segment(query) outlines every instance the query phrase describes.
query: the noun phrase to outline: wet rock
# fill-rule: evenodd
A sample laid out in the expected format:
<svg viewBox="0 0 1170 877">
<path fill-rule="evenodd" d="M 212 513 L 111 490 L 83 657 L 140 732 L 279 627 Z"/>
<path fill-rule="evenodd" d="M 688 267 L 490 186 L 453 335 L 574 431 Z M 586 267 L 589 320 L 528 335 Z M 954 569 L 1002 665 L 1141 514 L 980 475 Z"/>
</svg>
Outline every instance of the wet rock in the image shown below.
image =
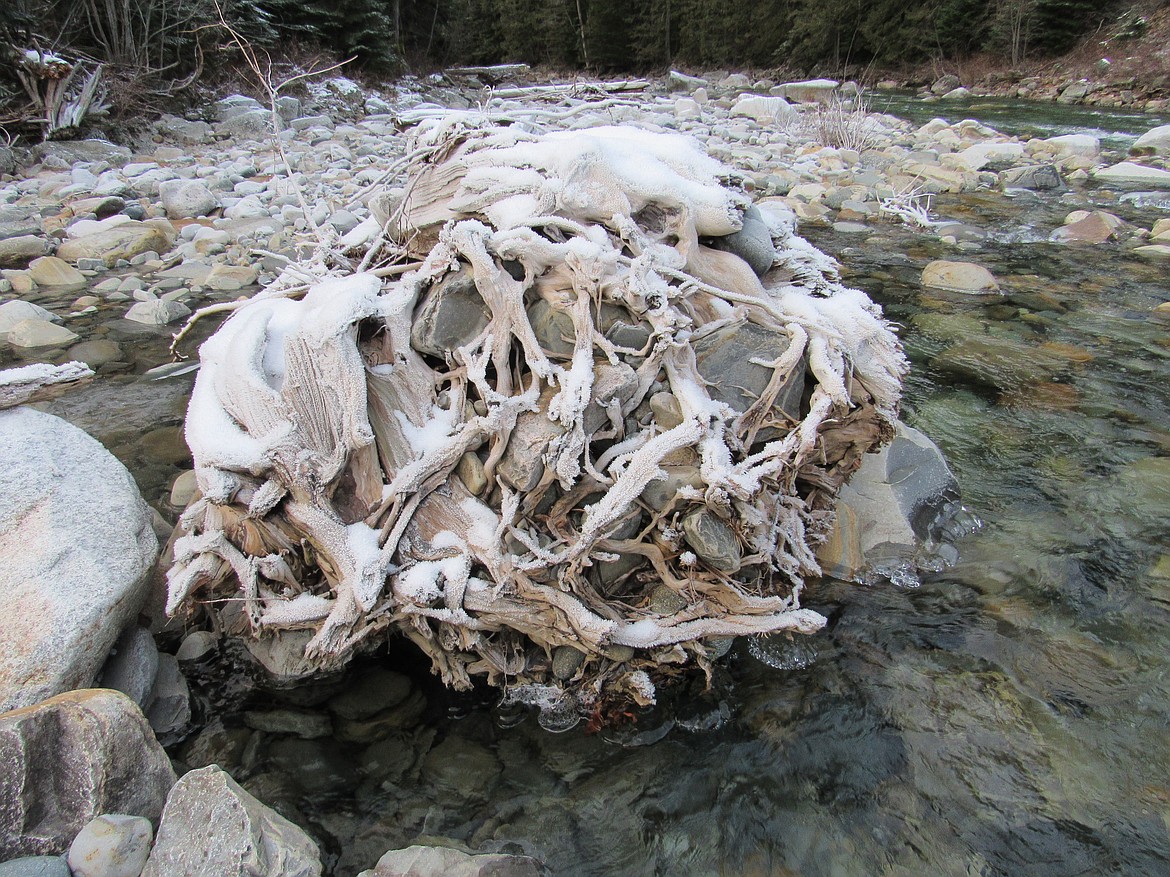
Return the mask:
<svg viewBox="0 0 1170 877">
<path fill-rule="evenodd" d="M 71 872 L 66 860 L 63 856 L 34 856 L 23 857 L 0 863 L 0 877 L 71 877 Z"/>
<path fill-rule="evenodd" d="M 1015 392 L 1034 384 L 1050 381 L 1062 368 L 1068 365 L 1067 360 L 1034 344 L 1027 344 L 1004 338 L 981 336 L 966 339 L 940 352 L 932 361 L 934 367 L 959 379 L 983 387 L 988 387 L 1004 393 Z"/>
<path fill-rule="evenodd" d="M 319 877 L 322 869 L 317 846 L 304 831 L 253 797 L 219 768 L 213 765 L 187 773 L 176 785 L 167 799 L 154 848 L 142 873 L 143 877 L 257 877 Z"/>
<path fill-rule="evenodd" d="M 244 721 L 248 727 L 269 733 L 292 735 L 305 740 L 317 739 L 330 736 L 332 732 L 332 723 L 327 715 L 299 710 L 287 709 L 260 711 L 249 711 L 244 713 Z"/>
<path fill-rule="evenodd" d="M 68 865 L 74 877 L 139 877 L 147 860 L 153 835 L 151 821 L 142 817 L 117 814 L 107 814 L 98 817 L 85 826 L 72 842 L 68 854 Z"/>
<path fill-rule="evenodd" d="M 151 697 L 159 667 L 159 654 L 152 635 L 149 630 L 134 624 L 119 637 L 101 671 L 98 683 L 101 687 L 120 691 L 128 696 L 141 708 L 145 708 Z"/>
<path fill-rule="evenodd" d="M 399 706 L 410 696 L 412 689 L 411 679 L 400 673 L 384 668 L 375 668 L 362 673 L 347 683 L 344 691 L 330 700 L 328 706 L 330 712 L 343 719 L 356 720 L 368 719 L 384 711 Z"/>
<path fill-rule="evenodd" d="M 488 310 L 468 271 L 460 271 L 445 279 L 430 290 L 420 305 L 411 328 L 411 345 L 421 353 L 444 358 L 457 348 L 467 344 L 486 328 L 489 318 Z"/>
<path fill-rule="evenodd" d="M 82 827 L 101 813 L 121 813 L 157 820 L 175 777 L 169 760 L 135 704 L 123 694 L 100 688 L 65 693 L 37 705 L 0 714 L 0 858 L 63 853 Z"/>
<path fill-rule="evenodd" d="M 121 632 L 137 614 L 146 595 L 148 578 L 158 551 L 148 510 L 127 470 L 94 439 L 59 418 L 26 408 L 0 412 L 0 588 L 6 596 L 0 612 L 0 708 L 10 709 L 35 703 L 60 692 L 89 685 Z"/>
<path fill-rule="evenodd" d="M 539 861 L 528 857 L 497 854 L 469 854 L 454 849 L 416 845 L 404 849 L 392 850 L 384 854 L 372 870 L 363 871 L 358 877 L 540 877 L 545 873 Z"/>
<path fill-rule="evenodd" d="M 204 217 L 208 215 L 219 206 L 219 200 L 203 182 L 196 180 L 177 179 L 164 181 L 159 184 L 159 196 L 168 217 L 172 219 L 182 219 Z"/>
<path fill-rule="evenodd" d="M 735 533 L 731 527 L 705 509 L 698 509 L 689 513 L 682 521 L 682 529 L 687 543 L 698 557 L 713 568 L 726 573 L 734 573 L 739 570 L 742 558 L 742 551 Z"/>
<path fill-rule="evenodd" d="M 913 559 L 923 542 L 937 535 L 932 529 L 959 496 L 957 483 L 937 445 L 918 430 L 899 423 L 893 441 L 878 453 L 865 455 L 860 468 L 839 492 L 836 519 L 828 540 L 817 549 L 817 557 L 825 574 L 848 580 L 856 579 L 872 568 L 894 566 Z"/>
<path fill-rule="evenodd" d="M 1133 252 L 1137 255 L 1148 258 L 1161 259 L 1166 259 L 1170 258 L 1170 245 L 1164 244 L 1154 244 L 1141 246 L 1134 248 Z"/>
<path fill-rule="evenodd" d="M 126 319 L 146 325 L 160 326 L 168 324 L 190 315 L 191 311 L 187 306 L 177 301 L 160 299 L 137 302 L 126 313 Z"/>
<path fill-rule="evenodd" d="M 1101 211 L 1093 211 L 1080 217 L 1056 230 L 1050 235 L 1049 240 L 1058 243 L 1085 243 L 1094 244 L 1103 243 L 1115 237 L 1118 229 L 1125 223 L 1118 216 Z"/>
<path fill-rule="evenodd" d="M 709 385 L 708 390 L 712 397 L 727 404 L 740 413 L 746 411 L 764 391 L 773 371 L 750 360 L 775 361 L 788 348 L 790 341 L 787 336 L 746 321 L 727 326 L 696 341 L 694 345 L 699 373 Z M 790 420 L 798 420 L 804 385 L 804 360 L 790 372 L 777 395 L 774 408 Z"/>
<path fill-rule="evenodd" d="M 273 742 L 268 748 L 269 761 L 273 767 L 289 775 L 305 793 L 314 795 L 346 792 L 356 784 L 357 778 L 356 765 L 339 749 L 334 741 L 281 738 Z"/>
<path fill-rule="evenodd" d="M 1141 165 L 1131 162 L 1122 162 L 1107 168 L 1093 171 L 1091 175 L 1094 179 L 1108 183 L 1142 185 L 1158 188 L 1170 188 L 1170 171 Z"/>
<path fill-rule="evenodd" d="M 553 675 L 558 679 L 565 681 L 572 679 L 585 660 L 585 654 L 572 646 L 560 646 L 553 650 L 552 659 L 552 665 Z"/>
<path fill-rule="evenodd" d="M 753 205 L 745 211 L 743 228 L 738 232 L 719 238 L 714 242 L 717 248 L 733 253 L 748 263 L 756 274 L 762 277 L 772 266 L 776 254 L 769 228 L 758 208 Z"/>
<path fill-rule="evenodd" d="M 415 690 L 400 704 L 360 720 L 338 719 L 335 724 L 335 734 L 338 739 L 360 744 L 368 744 L 382 739 L 416 723 L 426 709 L 427 701 L 422 692 Z"/>
<path fill-rule="evenodd" d="M 1160 125 L 1139 136 L 1131 148 L 1131 154 L 1159 154 L 1163 155 L 1170 154 L 1170 125 Z"/>
<path fill-rule="evenodd" d="M 923 272 L 922 283 L 925 287 L 963 293 L 994 293 L 999 291 L 999 286 L 993 275 L 984 267 L 971 263 L 937 260 L 928 264 Z"/>
<path fill-rule="evenodd" d="M 1062 177 L 1055 165 L 1045 164 L 1009 169 L 1000 174 L 1000 182 L 1006 188 L 1011 187 L 1042 191 L 1060 191 L 1066 188 Z"/>
<path fill-rule="evenodd" d="M 122 347 L 117 343 L 104 338 L 82 342 L 69 348 L 68 354 L 71 359 L 81 361 L 95 369 L 108 363 L 120 360 L 123 356 Z"/>
<path fill-rule="evenodd" d="M 138 254 L 149 252 L 164 253 L 170 249 L 171 240 L 163 230 L 155 226 L 132 220 L 128 220 L 103 230 L 67 240 L 59 248 L 57 254 L 61 259 L 74 263 L 83 258 L 99 259 L 108 267 L 112 267 L 120 260 L 128 261 Z"/>
<path fill-rule="evenodd" d="M 502 768 L 497 758 L 490 750 L 478 743 L 458 736 L 449 736 L 428 752 L 422 763 L 423 780 L 439 791 L 453 794 L 458 800 L 483 799 L 498 777 Z"/>
<path fill-rule="evenodd" d="M 0 239 L 0 268 L 7 269 L 23 269 L 33 260 L 45 255 L 48 250 L 48 243 L 44 238 L 34 235 L 21 235 Z"/>
</svg>

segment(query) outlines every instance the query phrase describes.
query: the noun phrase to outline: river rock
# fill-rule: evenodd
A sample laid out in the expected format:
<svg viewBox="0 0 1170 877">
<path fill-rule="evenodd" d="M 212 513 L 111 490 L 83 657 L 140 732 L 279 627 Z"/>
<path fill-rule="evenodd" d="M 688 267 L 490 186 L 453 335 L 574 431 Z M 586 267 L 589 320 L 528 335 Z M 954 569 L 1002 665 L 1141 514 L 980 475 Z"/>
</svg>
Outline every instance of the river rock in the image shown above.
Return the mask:
<svg viewBox="0 0 1170 877">
<path fill-rule="evenodd" d="M 198 144 L 207 142 L 211 139 L 212 129 L 210 125 L 203 121 L 193 121 L 170 115 L 165 115 L 154 123 L 154 128 L 165 142 L 175 142 L 191 144 Z"/>
<path fill-rule="evenodd" d="M 1000 174 L 1000 182 L 1006 188 L 1022 188 L 1040 191 L 1058 191 L 1066 188 L 1062 177 L 1056 166 L 1048 164 L 1009 169 Z"/>
<path fill-rule="evenodd" d="M 117 638 L 142 607 L 158 548 L 148 510 L 125 467 L 91 437 L 61 419 L 26 407 L 0 412 L 0 588 L 6 596 L 0 612 L 0 708 L 9 709 L 34 704 L 57 693 L 90 685 Z"/>
<path fill-rule="evenodd" d="M 1170 125 L 1161 125 L 1146 132 L 1137 139 L 1131 148 L 1131 154 L 1170 154 Z"/>
<path fill-rule="evenodd" d="M 86 282 L 86 278 L 75 268 L 60 258 L 51 256 L 45 256 L 33 260 L 28 267 L 29 274 L 39 286 L 54 287 L 79 285 Z"/>
<path fill-rule="evenodd" d="M 1091 175 L 1095 179 L 1110 183 L 1139 185 L 1160 188 L 1170 188 L 1170 171 L 1141 165 L 1131 162 L 1122 162 L 1110 167 L 1093 171 Z"/>
<path fill-rule="evenodd" d="M 1096 158 L 1100 153 L 1100 142 L 1098 138 L 1085 134 L 1068 134 L 1047 138 L 1044 142 L 1052 148 L 1058 157 L 1076 156 L 1090 158 Z"/>
<path fill-rule="evenodd" d="M 1057 103 L 1070 104 L 1081 102 L 1092 91 L 1092 87 L 1088 80 L 1083 79 L 1065 85 L 1061 90 L 1057 98 Z"/>
<path fill-rule="evenodd" d="M 772 375 L 771 369 L 755 364 L 751 360 L 774 361 L 788 348 L 790 341 L 786 335 L 744 321 L 729 325 L 696 341 L 694 345 L 699 374 L 710 384 L 709 391 L 713 397 L 742 413 L 763 393 Z M 804 387 L 804 367 L 803 360 L 789 374 L 776 398 L 775 407 L 787 418 L 797 421 Z"/>
<path fill-rule="evenodd" d="M 57 322 L 61 322 L 61 317 L 38 305 L 20 300 L 14 300 L 0 304 L 0 338 L 5 338 L 10 331 L 18 324 L 27 320 L 37 320 Z"/>
<path fill-rule="evenodd" d="M 933 358 L 932 363 L 935 368 L 968 383 L 1006 393 L 1020 392 L 1033 385 L 1050 381 L 1055 374 L 1070 364 L 1064 357 L 1042 347 L 1008 339 L 989 336 L 969 337 L 943 350 Z"/>
<path fill-rule="evenodd" d="M 97 339 L 89 341 L 84 341 L 69 348 L 68 354 L 70 359 L 83 362 L 95 370 L 100 367 L 109 363 L 121 360 L 124 354 L 120 345 L 116 342 L 106 339 Z"/>
<path fill-rule="evenodd" d="M 928 264 L 923 271 L 922 283 L 925 287 L 963 293 L 995 293 L 999 291 L 999 284 L 989 270 L 981 266 L 971 263 L 937 260 Z"/>
<path fill-rule="evenodd" d="M 96 196 L 73 201 L 69 205 L 75 215 L 92 214 L 99 219 L 118 214 L 127 206 L 124 198 L 116 196 Z"/>
<path fill-rule="evenodd" d="M 31 856 L 10 860 L 0 864 L 0 877 L 71 877 L 71 872 L 66 860 L 63 856 Z"/>
<path fill-rule="evenodd" d="M 732 117 L 743 117 L 752 119 L 761 125 L 774 125 L 783 120 L 795 115 L 796 111 L 790 103 L 782 97 L 776 96 L 766 96 L 747 95 L 741 97 L 732 107 L 730 113 Z"/>
<path fill-rule="evenodd" d="M 357 877 L 540 877 L 545 872 L 538 860 L 529 857 L 498 854 L 471 854 L 448 848 L 415 845 L 404 849 L 392 850 L 383 855 L 373 869 L 361 872 Z"/>
<path fill-rule="evenodd" d="M 332 732 L 332 723 L 327 715 L 303 710 L 285 709 L 253 710 L 244 713 L 244 722 L 248 727 L 268 733 L 292 735 L 305 740 L 319 739 L 330 736 Z"/>
<path fill-rule="evenodd" d="M 128 696 L 141 708 L 145 709 L 150 699 L 159 667 L 159 654 L 152 635 L 147 629 L 134 624 L 119 637 L 101 671 L 98 683 L 101 687 L 120 691 Z"/>
<path fill-rule="evenodd" d="M 246 266 L 215 264 L 208 273 L 203 284 L 209 289 L 224 291 L 236 291 L 255 283 L 258 275 L 257 266 Z"/>
<path fill-rule="evenodd" d="M 158 671 L 148 699 L 147 718 L 159 739 L 168 746 L 177 741 L 190 726 L 192 716 L 190 702 L 190 693 L 186 680 L 181 671 L 176 656 L 161 652 L 158 656 Z"/>
<path fill-rule="evenodd" d="M 1058 243 L 1083 243 L 1096 244 L 1103 243 L 1115 237 L 1118 229 L 1125 223 L 1118 217 L 1103 211 L 1092 211 L 1087 215 L 1067 224 L 1056 230 L 1050 235 L 1049 240 Z"/>
<path fill-rule="evenodd" d="M 0 857 L 64 853 L 79 831 L 96 816 L 105 813 L 120 813 L 157 820 L 175 777 L 170 761 L 135 704 L 123 694 L 101 688 L 68 692 L 40 703 L 0 715 Z"/>
<path fill-rule="evenodd" d="M 739 571 L 742 559 L 742 551 L 735 533 L 732 528 L 709 511 L 700 508 L 691 512 L 683 519 L 682 528 L 687 543 L 697 556 L 713 568 L 730 574 Z"/>
<path fill-rule="evenodd" d="M 961 80 L 956 74 L 943 74 L 931 85 L 930 89 L 931 93 L 937 96 L 942 96 L 961 86 Z"/>
<path fill-rule="evenodd" d="M 682 488 L 689 487 L 701 490 L 705 483 L 697 466 L 682 465 L 684 466 L 662 466 L 665 477 L 650 481 L 641 493 L 641 498 L 653 511 L 660 511 L 675 498 Z"/>
<path fill-rule="evenodd" d="M 487 307 L 477 289 L 469 271 L 464 270 L 447 276 L 427 293 L 420 305 L 411 327 L 411 345 L 420 352 L 438 357 L 446 357 L 457 348 L 470 342 L 487 326 L 489 318 Z"/>
<path fill-rule="evenodd" d="M 364 720 L 402 704 L 411 694 L 412 686 L 410 678 L 400 673 L 384 668 L 373 668 L 349 681 L 342 692 L 329 701 L 328 709 L 340 718 L 350 720 Z"/>
<path fill-rule="evenodd" d="M 671 70 L 667 77 L 667 86 L 670 91 L 675 92 L 681 91 L 692 92 L 699 88 L 705 88 L 708 84 L 708 80 L 701 78 L 687 75 L 675 70 Z"/>
<path fill-rule="evenodd" d="M 141 877 L 320 877 L 322 870 L 317 845 L 304 831 L 253 797 L 216 765 L 187 772 L 175 785 L 167 799 L 155 844 Z"/>
<path fill-rule="evenodd" d="M 738 255 L 748 263 L 756 274 L 762 277 L 772 267 L 776 254 L 770 229 L 758 208 L 753 205 L 745 211 L 742 230 L 716 239 L 715 244 L 718 248 Z"/>
<path fill-rule="evenodd" d="M 1164 259 L 1170 258 L 1170 245 L 1166 244 L 1153 244 L 1135 247 L 1133 253 L 1147 258 Z"/>
<path fill-rule="evenodd" d="M 472 740 L 452 735 L 447 737 L 427 753 L 422 762 L 422 777 L 425 783 L 436 791 L 451 794 L 458 800 L 484 799 L 502 770 L 502 765 L 490 749 Z"/>
<path fill-rule="evenodd" d="M 79 336 L 66 328 L 44 320 L 32 319 L 19 322 L 10 329 L 7 334 L 7 340 L 15 346 L 25 348 L 32 348 L 67 345 L 77 340 Z"/>
<path fill-rule="evenodd" d="M 198 180 L 175 179 L 161 182 L 159 186 L 159 195 L 167 215 L 170 219 L 180 219 L 204 217 L 208 215 L 220 205 L 218 199 L 204 183 Z"/>
<path fill-rule="evenodd" d="M 824 574 L 847 580 L 857 579 L 874 567 L 889 568 L 913 559 L 923 541 L 933 537 L 932 527 L 940 518 L 948 504 L 956 502 L 959 496 L 957 483 L 940 450 L 926 435 L 899 422 L 893 441 L 878 453 L 864 455 L 861 467 L 838 493 L 836 518 L 828 539 L 816 551 Z"/>
<path fill-rule="evenodd" d="M 803 81 L 785 83 L 779 86 L 785 98 L 796 103 L 827 103 L 831 101 L 840 84 L 838 81 L 830 79 L 816 79 Z"/>
<path fill-rule="evenodd" d="M 962 168 L 971 171 L 978 171 L 990 165 L 1000 163 L 1013 163 L 1019 161 L 1024 155 L 1024 145 L 1018 142 L 990 142 L 973 144 L 956 155 L 943 157 Z"/>
<path fill-rule="evenodd" d="M 135 303 L 125 315 L 125 319 L 146 325 L 163 326 L 190 315 L 191 311 L 187 306 L 177 301 L 161 299 L 153 299 Z"/>
<path fill-rule="evenodd" d="M 18 269 L 25 268 L 33 260 L 45 255 L 48 250 L 48 244 L 44 238 L 34 235 L 19 235 L 0 239 L 0 269 Z"/>
<path fill-rule="evenodd" d="M 73 877 L 139 877 L 147 860 L 153 835 L 151 822 L 145 818 L 121 814 L 107 814 L 98 817 L 85 826 L 72 842 L 68 854 L 68 864 Z"/>
<path fill-rule="evenodd" d="M 215 126 L 217 134 L 242 140 L 257 140 L 273 136 L 273 117 L 270 112 L 262 109 L 244 112 L 227 119 Z"/>
<path fill-rule="evenodd" d="M 60 258 L 76 264 L 79 259 L 99 259 L 108 267 L 112 267 L 120 260 L 129 260 L 141 253 L 151 252 L 164 253 L 170 249 L 171 239 L 161 228 L 141 222 L 128 220 L 110 228 L 65 241 L 60 247 L 57 254 Z"/>
</svg>

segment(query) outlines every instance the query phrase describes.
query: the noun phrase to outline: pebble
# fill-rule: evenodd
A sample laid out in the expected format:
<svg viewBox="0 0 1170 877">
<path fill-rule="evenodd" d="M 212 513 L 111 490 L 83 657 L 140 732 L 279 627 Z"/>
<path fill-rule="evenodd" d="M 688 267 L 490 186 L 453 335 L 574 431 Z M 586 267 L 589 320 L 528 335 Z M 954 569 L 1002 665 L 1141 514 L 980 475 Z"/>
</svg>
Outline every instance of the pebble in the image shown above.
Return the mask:
<svg viewBox="0 0 1170 877">
<path fill-rule="evenodd" d="M 76 836 L 68 851 L 68 865 L 74 877 L 139 877 L 147 861 L 153 834 L 150 820 L 139 816 L 109 814 L 96 817 Z"/>
</svg>

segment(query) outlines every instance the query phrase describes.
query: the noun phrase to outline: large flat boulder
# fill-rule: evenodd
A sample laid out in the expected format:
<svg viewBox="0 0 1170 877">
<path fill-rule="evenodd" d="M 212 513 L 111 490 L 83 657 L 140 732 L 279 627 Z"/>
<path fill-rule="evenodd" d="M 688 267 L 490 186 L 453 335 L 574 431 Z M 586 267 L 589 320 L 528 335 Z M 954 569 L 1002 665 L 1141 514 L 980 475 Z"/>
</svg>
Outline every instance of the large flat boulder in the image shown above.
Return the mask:
<svg viewBox="0 0 1170 877">
<path fill-rule="evenodd" d="M 249 794 L 215 764 L 186 773 L 172 789 L 166 803 L 154 848 L 141 877 L 320 877 L 322 870 L 317 845 L 304 831 Z"/>
<path fill-rule="evenodd" d="M 120 692 L 101 689 L 68 692 L 34 706 L 0 714 L 0 859 L 64 853 L 80 830 L 99 814 L 117 813 L 157 820 L 175 779 L 171 763 L 136 704 Z"/>
<path fill-rule="evenodd" d="M 0 411 L 0 590 L 6 595 L 0 610 L 0 709 L 7 710 L 32 705 L 62 692 L 90 685 L 116 639 L 141 609 L 158 549 L 148 510 L 130 474 L 99 442 L 62 419 L 26 407 Z"/>
<path fill-rule="evenodd" d="M 76 264 L 80 258 L 101 259 L 107 267 L 112 267 L 120 260 L 128 260 L 141 253 L 150 252 L 163 253 L 170 249 L 172 239 L 161 228 L 142 222 L 129 220 L 103 230 L 65 241 L 58 249 L 57 256 L 66 261 Z"/>
</svg>

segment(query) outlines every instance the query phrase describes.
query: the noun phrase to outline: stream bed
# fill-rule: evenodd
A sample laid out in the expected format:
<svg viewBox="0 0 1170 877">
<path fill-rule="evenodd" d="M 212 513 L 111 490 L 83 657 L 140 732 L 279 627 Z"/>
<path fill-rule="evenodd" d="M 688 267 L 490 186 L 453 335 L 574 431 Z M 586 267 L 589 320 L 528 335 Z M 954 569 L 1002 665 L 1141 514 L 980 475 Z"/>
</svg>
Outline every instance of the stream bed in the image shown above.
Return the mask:
<svg viewBox="0 0 1170 877">
<path fill-rule="evenodd" d="M 1100 207 L 1146 229 L 1170 207 L 1085 187 L 1068 194 L 977 192 L 936 198 L 934 215 L 983 230 L 983 239 L 955 247 L 929 233 L 884 223 L 865 238 L 810 224 L 800 232 L 842 263 L 845 282 L 866 290 L 898 325 L 912 364 L 902 416 L 941 445 L 982 528 L 963 539 L 959 564 L 909 587 L 824 580 L 808 584 L 803 603 L 831 619 L 825 631 L 798 644 L 782 639 L 734 643 L 707 690 L 701 677 L 665 695 L 655 709 L 549 732 L 531 712 L 500 706 L 498 692 L 447 693 L 407 644 L 355 663 L 343 677 L 275 694 L 236 686 L 203 705 L 206 728 L 171 751 L 186 766 L 218 762 L 255 795 L 309 830 L 321 844 L 328 873 L 351 877 L 389 849 L 418 842 L 536 855 L 557 875 L 800 875 L 808 877 L 895 875 L 1163 875 L 1170 851 L 1170 325 L 1150 315 L 1170 295 L 1170 270 L 1115 243 L 1077 247 L 1046 242 L 1071 209 Z M 100 438 L 134 473 L 148 501 L 173 519 L 169 484 L 190 462 L 180 430 L 192 374 L 146 373 L 165 361 L 169 332 L 104 322 L 98 314 L 89 340 L 113 340 L 121 351 L 89 389 L 46 406 Z M 924 265 L 937 257 L 978 261 L 999 278 L 1002 295 L 978 297 L 928 292 L 918 282 Z M 196 687 L 216 691 L 211 668 Z"/>
</svg>

